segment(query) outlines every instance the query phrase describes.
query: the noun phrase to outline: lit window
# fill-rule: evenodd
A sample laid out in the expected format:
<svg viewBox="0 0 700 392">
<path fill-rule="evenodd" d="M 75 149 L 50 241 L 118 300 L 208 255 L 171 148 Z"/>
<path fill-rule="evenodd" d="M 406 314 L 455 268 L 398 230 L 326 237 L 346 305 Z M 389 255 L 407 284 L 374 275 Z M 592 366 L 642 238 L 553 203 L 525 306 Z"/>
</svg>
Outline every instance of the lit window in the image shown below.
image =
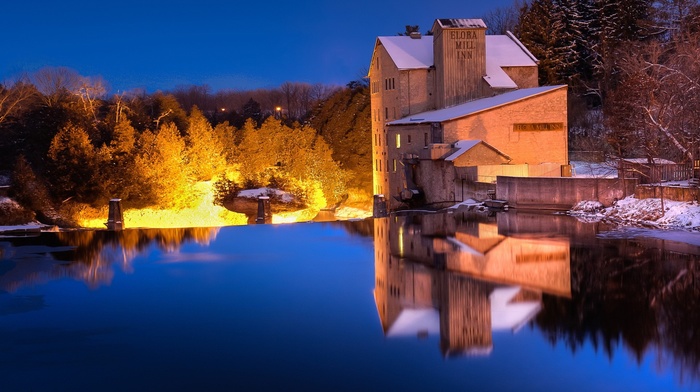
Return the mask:
<svg viewBox="0 0 700 392">
<path fill-rule="evenodd" d="M 400 134 L 396 134 L 396 148 L 400 148 L 401 146 L 401 139 Z"/>
<path fill-rule="evenodd" d="M 393 171 L 396 172 L 397 170 L 397 164 L 396 159 L 393 159 Z"/>
</svg>

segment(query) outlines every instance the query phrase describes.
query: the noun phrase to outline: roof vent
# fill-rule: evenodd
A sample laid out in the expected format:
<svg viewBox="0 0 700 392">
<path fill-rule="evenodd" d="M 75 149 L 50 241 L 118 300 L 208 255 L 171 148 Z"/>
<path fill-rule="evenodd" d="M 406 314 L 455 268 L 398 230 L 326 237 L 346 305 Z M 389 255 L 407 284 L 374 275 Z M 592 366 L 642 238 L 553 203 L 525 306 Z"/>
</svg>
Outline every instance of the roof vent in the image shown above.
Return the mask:
<svg viewBox="0 0 700 392">
<path fill-rule="evenodd" d="M 410 37 L 413 39 L 421 39 L 421 33 L 417 31 L 414 31 L 410 33 Z"/>
</svg>

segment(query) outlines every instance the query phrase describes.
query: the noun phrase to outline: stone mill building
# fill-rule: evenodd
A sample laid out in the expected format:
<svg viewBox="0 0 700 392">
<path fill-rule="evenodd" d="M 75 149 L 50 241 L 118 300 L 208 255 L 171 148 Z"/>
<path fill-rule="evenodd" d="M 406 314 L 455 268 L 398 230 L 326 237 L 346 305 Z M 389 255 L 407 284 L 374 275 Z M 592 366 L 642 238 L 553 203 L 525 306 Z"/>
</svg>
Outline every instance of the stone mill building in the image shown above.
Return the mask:
<svg viewBox="0 0 700 392">
<path fill-rule="evenodd" d="M 374 194 L 376 200 L 384 200 L 389 210 L 420 205 L 440 206 L 477 197 L 484 184 L 494 184 L 498 176 L 517 176 L 559 177 L 568 174 L 567 128 L 567 86 L 538 86 L 538 61 L 514 35 L 486 35 L 486 26 L 481 19 L 437 19 L 432 26 L 432 35 L 384 36 L 376 39 L 368 74 L 371 92 Z"/>
</svg>

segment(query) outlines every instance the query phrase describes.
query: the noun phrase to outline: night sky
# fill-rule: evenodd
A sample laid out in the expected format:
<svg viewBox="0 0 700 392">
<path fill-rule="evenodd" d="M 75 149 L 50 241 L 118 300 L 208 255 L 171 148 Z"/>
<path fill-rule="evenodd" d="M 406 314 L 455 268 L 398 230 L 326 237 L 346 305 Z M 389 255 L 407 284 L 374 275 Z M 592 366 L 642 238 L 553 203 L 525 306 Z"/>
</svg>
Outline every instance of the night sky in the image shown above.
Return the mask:
<svg viewBox="0 0 700 392">
<path fill-rule="evenodd" d="M 308 1 L 200 1 L 122 0 L 117 2 L 62 0 L 4 0 L 0 12 L 3 43 L 0 49 L 0 81 L 8 82 L 24 73 L 30 73 L 46 66 L 66 66 L 85 76 L 102 76 L 113 92 L 142 88 L 149 92 L 171 89 L 180 85 L 207 84 L 215 91 L 221 89 L 241 90 L 276 87 L 286 81 L 344 85 L 363 76 L 369 63 L 375 38 L 381 35 L 394 35 L 405 30 L 405 25 L 419 25 L 422 33 L 429 29 L 436 18 L 480 18 L 493 8 L 509 6 L 513 0 L 476 1 L 358 0 L 318 2 Z"/>
</svg>

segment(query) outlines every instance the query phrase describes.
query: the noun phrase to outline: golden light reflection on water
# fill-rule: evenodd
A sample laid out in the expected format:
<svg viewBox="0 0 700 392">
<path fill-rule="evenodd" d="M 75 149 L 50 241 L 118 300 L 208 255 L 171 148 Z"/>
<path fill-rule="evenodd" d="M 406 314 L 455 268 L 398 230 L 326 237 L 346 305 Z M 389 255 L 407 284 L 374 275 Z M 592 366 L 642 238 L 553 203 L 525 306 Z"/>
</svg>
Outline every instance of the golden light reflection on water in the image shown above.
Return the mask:
<svg viewBox="0 0 700 392">
<path fill-rule="evenodd" d="M 272 222 L 270 223 L 277 224 L 290 223 L 311 221 L 318 213 L 320 209 L 310 208 L 301 210 L 288 212 L 277 213 L 272 215 Z"/>
</svg>

